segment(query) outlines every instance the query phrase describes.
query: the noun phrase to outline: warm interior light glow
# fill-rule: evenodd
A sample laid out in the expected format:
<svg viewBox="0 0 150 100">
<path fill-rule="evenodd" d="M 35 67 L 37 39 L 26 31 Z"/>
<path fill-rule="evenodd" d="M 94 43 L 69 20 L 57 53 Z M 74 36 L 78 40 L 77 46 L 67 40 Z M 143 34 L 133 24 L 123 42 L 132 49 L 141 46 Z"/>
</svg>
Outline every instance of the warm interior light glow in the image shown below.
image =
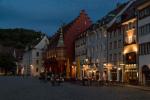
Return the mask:
<svg viewBox="0 0 150 100">
<path fill-rule="evenodd" d="M 123 25 L 124 25 L 135 22 L 136 20 L 136 18 L 134 18 L 132 19 L 127 21 L 122 24 Z"/>
<path fill-rule="evenodd" d="M 127 31 L 126 32 L 126 38 L 125 39 L 126 43 L 130 44 L 131 43 L 135 41 L 136 40 L 135 35 L 135 29 L 133 29 L 135 28 L 131 29 Z"/>
<path fill-rule="evenodd" d="M 138 48 L 134 46 L 133 48 L 135 52 L 138 52 Z"/>
<path fill-rule="evenodd" d="M 118 70 L 121 70 L 121 68 L 118 68 Z"/>
<path fill-rule="evenodd" d="M 132 52 L 138 52 L 138 48 L 137 44 L 131 44 L 133 45 L 129 45 L 124 48 L 123 54 L 129 53 Z"/>
<path fill-rule="evenodd" d="M 31 69 L 33 69 L 33 65 L 30 65 Z"/>
<path fill-rule="evenodd" d="M 120 64 L 122 66 L 126 64 Z"/>
</svg>

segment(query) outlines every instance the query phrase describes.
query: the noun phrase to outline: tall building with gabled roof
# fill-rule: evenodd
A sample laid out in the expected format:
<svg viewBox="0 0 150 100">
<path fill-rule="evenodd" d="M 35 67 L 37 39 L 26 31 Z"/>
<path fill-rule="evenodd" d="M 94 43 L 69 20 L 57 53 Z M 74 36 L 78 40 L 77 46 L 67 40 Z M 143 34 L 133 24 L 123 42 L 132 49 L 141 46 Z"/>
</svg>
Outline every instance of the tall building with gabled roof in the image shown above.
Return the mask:
<svg viewBox="0 0 150 100">
<path fill-rule="evenodd" d="M 75 45 L 74 47 L 75 43 L 75 40 L 79 34 L 80 34 L 86 30 L 91 26 L 92 22 L 86 13 L 85 10 L 82 10 L 77 18 L 76 18 L 70 23 L 65 26 L 64 33 L 64 43 L 66 47 L 67 56 L 70 60 L 72 63 L 75 59 L 75 47 L 74 49 Z"/>
<path fill-rule="evenodd" d="M 75 50 L 74 46 L 75 44 L 75 40 L 79 34 L 80 34 L 91 26 L 91 22 L 92 23 L 90 19 L 84 10 L 82 10 L 79 15 L 79 16 L 74 19 L 73 21 L 68 24 L 64 25 L 51 37 L 49 46 L 47 50 L 44 55 L 44 62 L 46 70 L 53 73 L 57 74 L 62 73 L 62 74 L 65 73 L 66 65 L 66 59 L 70 59 L 69 60 L 71 64 L 75 59 Z M 60 58 L 63 57 L 63 60 L 58 60 L 58 58 Z"/>
</svg>

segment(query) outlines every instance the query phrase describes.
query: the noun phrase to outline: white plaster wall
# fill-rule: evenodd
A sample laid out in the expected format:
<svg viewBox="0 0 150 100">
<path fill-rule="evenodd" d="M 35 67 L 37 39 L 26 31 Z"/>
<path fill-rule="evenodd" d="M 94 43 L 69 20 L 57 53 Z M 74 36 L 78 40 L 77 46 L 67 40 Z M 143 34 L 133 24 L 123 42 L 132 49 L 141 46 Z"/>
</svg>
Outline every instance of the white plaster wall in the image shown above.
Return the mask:
<svg viewBox="0 0 150 100">
<path fill-rule="evenodd" d="M 138 28 L 145 25 L 146 24 L 150 23 L 150 16 L 148 17 L 147 17 L 143 19 L 138 21 Z M 150 33 L 146 34 L 148 35 L 140 36 L 139 39 L 139 43 L 142 43 L 150 41 Z"/>
<path fill-rule="evenodd" d="M 150 69 L 150 55 L 140 55 L 139 58 L 139 78 L 140 76 L 139 81 L 142 82 L 142 69 L 143 65 L 145 65 L 149 66 Z M 143 36 L 139 36 L 139 44 L 147 42 L 150 42 L 150 33 L 147 33 L 147 34 Z M 147 17 L 143 19 L 138 21 L 138 28 L 145 25 L 146 24 L 150 23 L 150 16 L 148 17 Z"/>
<path fill-rule="evenodd" d="M 25 52 L 23 58 L 23 64 L 25 68 L 26 66 L 25 71 L 26 74 L 32 74 L 30 75 L 35 76 L 39 75 L 40 72 L 42 68 L 42 55 L 43 49 L 46 49 L 46 47 L 49 42 L 48 38 L 46 36 L 44 37 L 43 38 L 32 50 L 28 51 Z M 39 64 L 37 66 L 36 61 L 37 60 L 39 60 Z M 39 56 L 37 58 L 36 53 L 39 52 Z M 37 67 L 39 71 L 37 72 L 36 73 L 36 69 Z M 31 64 L 33 67 L 32 71 L 31 69 Z"/>
</svg>

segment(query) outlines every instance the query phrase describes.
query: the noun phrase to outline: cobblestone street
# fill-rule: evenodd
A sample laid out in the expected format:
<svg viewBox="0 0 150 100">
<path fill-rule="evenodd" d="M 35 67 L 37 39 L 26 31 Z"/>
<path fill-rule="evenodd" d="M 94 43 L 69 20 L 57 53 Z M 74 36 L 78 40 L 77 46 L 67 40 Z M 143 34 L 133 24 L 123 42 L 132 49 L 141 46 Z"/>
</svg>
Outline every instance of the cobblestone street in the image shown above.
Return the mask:
<svg viewBox="0 0 150 100">
<path fill-rule="evenodd" d="M 31 78 L 11 77 L 0 77 L 0 100 L 149 100 L 150 98 L 150 91 L 142 91 L 137 89 L 121 87 L 91 87 L 81 86 L 69 83 L 64 83 L 60 85 L 62 86 L 50 86 L 52 85 L 48 82 L 44 82 L 36 79 Z"/>
</svg>

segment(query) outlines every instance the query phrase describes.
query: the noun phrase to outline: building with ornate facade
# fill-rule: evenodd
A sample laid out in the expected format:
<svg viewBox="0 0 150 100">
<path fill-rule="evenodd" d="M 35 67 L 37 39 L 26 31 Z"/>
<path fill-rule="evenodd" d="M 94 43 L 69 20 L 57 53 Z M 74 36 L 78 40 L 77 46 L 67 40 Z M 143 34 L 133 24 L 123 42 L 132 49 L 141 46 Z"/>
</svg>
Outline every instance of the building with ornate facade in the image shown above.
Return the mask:
<svg viewBox="0 0 150 100">
<path fill-rule="evenodd" d="M 52 72 L 50 73 L 57 74 L 65 74 L 66 62 L 66 51 L 63 38 L 64 36 L 63 32 L 63 28 L 61 28 L 54 36 L 50 38 L 49 44 L 47 49 L 46 50 L 45 52 L 44 50 L 43 56 L 45 71 L 47 73 Z"/>
<path fill-rule="evenodd" d="M 64 47 L 65 51 L 64 49 L 64 54 L 65 60 L 61 62 L 63 67 L 58 67 L 58 64 L 57 63 L 61 61 L 56 61 L 58 60 L 53 58 L 57 58 L 57 57 L 62 55 L 59 55 L 63 53 L 59 53 L 57 51 L 58 46 L 57 45 L 58 42 L 60 37 L 59 37 L 61 32 L 60 31 L 60 30 L 51 37 L 49 47 L 47 51 L 46 51 L 44 55 L 49 55 L 43 58 L 45 58 L 45 63 L 46 69 L 50 70 L 51 72 L 60 73 L 58 72 L 64 73 L 66 71 L 66 59 L 69 59 L 70 63 L 70 65 L 72 65 L 75 60 L 75 40 L 79 34 L 80 35 L 83 32 L 88 28 L 90 27 L 91 23 L 92 23 L 90 19 L 84 10 L 82 10 L 79 15 L 79 16 L 74 19 L 73 21 L 68 24 L 64 25 L 62 28 L 63 37 Z M 52 70 L 50 66 L 53 66 L 53 68 Z M 51 60 L 50 59 L 49 57 L 51 57 Z M 56 54 L 57 52 L 58 54 Z M 70 67 L 71 70 L 71 66 Z M 57 68 L 57 72 L 56 70 Z M 51 61 L 52 60 L 52 63 Z"/>
</svg>

